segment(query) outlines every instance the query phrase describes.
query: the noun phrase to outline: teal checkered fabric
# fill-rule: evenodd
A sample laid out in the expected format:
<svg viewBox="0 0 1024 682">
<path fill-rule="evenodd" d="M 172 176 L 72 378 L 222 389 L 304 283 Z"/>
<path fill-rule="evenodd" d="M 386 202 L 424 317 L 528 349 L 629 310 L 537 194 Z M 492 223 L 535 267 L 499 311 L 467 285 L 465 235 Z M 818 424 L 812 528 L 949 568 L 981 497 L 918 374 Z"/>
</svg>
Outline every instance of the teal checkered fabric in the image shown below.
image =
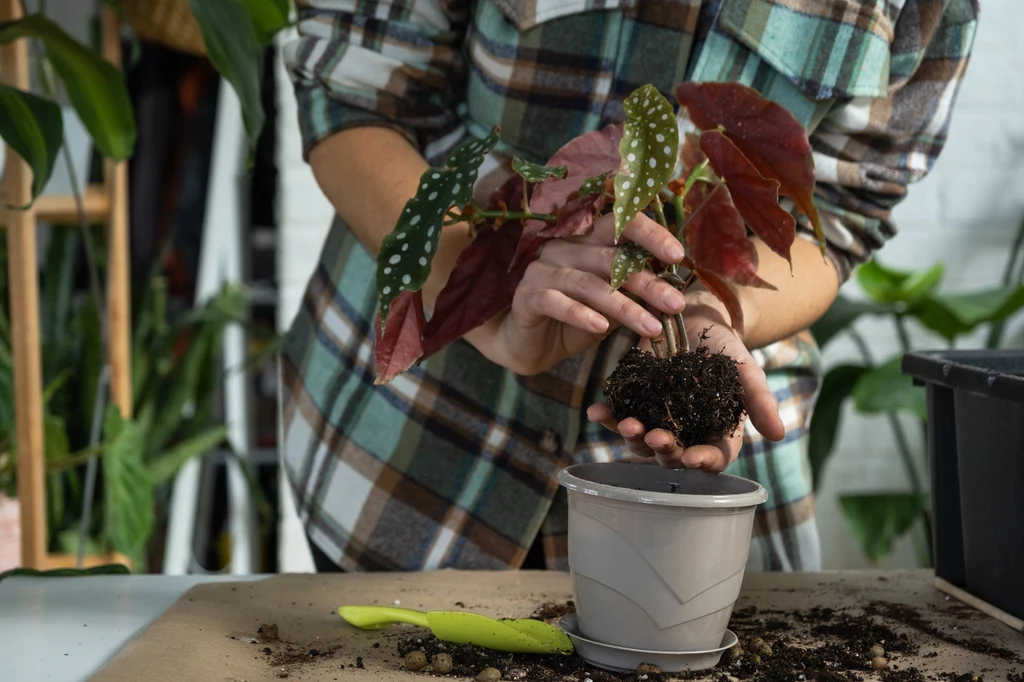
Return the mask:
<svg viewBox="0 0 1024 682">
<path fill-rule="evenodd" d="M 513 154 L 541 163 L 574 136 L 623 120 L 622 100 L 635 88 L 650 82 L 672 101 L 674 85 L 682 81 L 741 81 L 786 107 L 806 128 L 814 150 L 818 201 L 832 258 L 843 278 L 897 233 L 890 211 L 933 166 L 946 140 L 951 113 L 974 39 L 979 9 L 973 0 L 571 0 L 407 1 L 300 0 L 299 36 L 285 46 L 285 60 L 295 84 L 305 153 L 337 131 L 357 126 L 386 126 L 401 132 L 434 164 L 468 136 L 482 137 L 495 125 L 502 125 L 502 141 L 489 162 L 489 182 L 500 181 Z M 603 380 L 635 339 L 620 330 L 596 348 L 540 375 L 523 378 L 489 362 L 467 343 L 457 342 L 386 386 L 373 386 L 373 321 L 377 311 L 373 258 L 344 223 L 336 219 L 286 339 L 281 360 L 283 464 L 303 521 L 314 543 L 345 570 L 418 570 L 443 568 L 518 568 L 535 540 L 542 539 L 549 568 L 566 569 L 566 501 L 554 478 L 567 464 L 628 458 L 620 439 L 585 420 L 586 407 L 601 400 Z M 750 570 L 815 570 L 821 565 L 807 453 L 807 429 L 820 379 L 819 350 L 807 331 L 753 352 L 779 400 L 788 436 L 780 443 L 765 441 L 747 424 L 742 452 L 728 472 L 760 481 L 770 498 L 758 511 L 749 563 Z"/>
</svg>

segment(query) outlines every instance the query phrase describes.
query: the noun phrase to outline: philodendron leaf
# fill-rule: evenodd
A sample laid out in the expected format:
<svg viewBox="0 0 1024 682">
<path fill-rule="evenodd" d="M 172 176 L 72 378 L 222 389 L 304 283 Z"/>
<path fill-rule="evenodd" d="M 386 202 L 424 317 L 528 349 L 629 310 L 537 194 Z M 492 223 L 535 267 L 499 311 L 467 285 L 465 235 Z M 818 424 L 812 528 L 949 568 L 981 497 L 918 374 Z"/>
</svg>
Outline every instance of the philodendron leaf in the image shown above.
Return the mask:
<svg viewBox="0 0 1024 682">
<path fill-rule="evenodd" d="M 190 9 L 201 31 L 208 58 L 217 71 L 231 84 L 238 96 L 245 125 L 251 144 L 255 144 L 265 122 L 265 115 L 262 107 L 260 81 L 260 59 L 261 47 L 256 23 L 243 0 L 188 0 Z"/>
<path fill-rule="evenodd" d="M 841 495 L 839 499 L 842 511 L 848 522 L 854 535 L 860 543 L 865 554 L 872 562 L 876 562 L 889 554 L 892 550 L 894 542 L 907 533 L 928 507 L 928 497 L 917 493 L 883 493 L 881 494 Z"/>
<path fill-rule="evenodd" d="M 67 95 L 96 146 L 103 155 L 114 160 L 123 160 L 130 156 L 135 145 L 136 131 L 132 105 L 122 73 L 111 64 L 67 34 L 62 28 L 38 13 L 13 21 L 0 23 L 0 44 L 21 38 L 38 38 L 43 42 L 47 57 L 62 81 Z"/>
<path fill-rule="evenodd" d="M 523 178 L 531 183 L 538 183 L 551 178 L 556 178 L 560 179 L 565 177 L 568 167 L 564 165 L 560 166 L 545 166 L 526 161 L 518 157 L 514 157 L 512 163 L 513 170 Z"/>
<path fill-rule="evenodd" d="M 106 533 L 116 550 L 127 555 L 135 555 L 143 549 L 152 531 L 154 522 L 154 496 L 152 484 L 142 458 L 146 445 L 147 434 L 134 422 L 123 419 L 116 406 L 112 405 L 107 408 L 104 423 L 104 438 L 107 444 L 103 454 L 104 496 L 106 515 Z"/>
<path fill-rule="evenodd" d="M 629 222 L 640 212 L 646 209 L 653 197 L 670 181 L 678 150 L 678 129 L 673 106 L 651 84 L 640 87 L 625 99 L 623 106 L 628 119 L 624 125 L 622 138 L 619 145 L 620 167 L 615 179 L 615 237 L 617 242 Z"/>
<path fill-rule="evenodd" d="M 901 271 L 884 267 L 875 259 L 860 266 L 857 270 L 858 283 L 866 294 L 875 301 L 881 303 L 914 303 L 933 292 L 939 285 L 944 275 L 944 265 L 940 263 L 926 270 L 916 271 Z"/>
<path fill-rule="evenodd" d="M 895 412 L 907 412 L 923 419 L 927 419 L 926 393 L 923 387 L 914 385 L 911 377 L 901 372 L 900 365 L 901 359 L 897 356 L 883 364 L 872 368 L 858 379 L 853 393 L 857 410 L 861 412 L 871 414 Z"/>
<path fill-rule="evenodd" d="M 604 188 L 605 182 L 615 171 L 609 171 L 596 176 L 592 177 L 584 181 L 578 191 L 579 197 L 585 197 L 600 194 Z"/>
<path fill-rule="evenodd" d="M 839 333 L 851 327 L 862 314 L 884 314 L 891 311 L 888 307 L 876 303 L 856 301 L 840 295 L 833 302 L 823 315 L 811 327 L 811 331 L 819 346 L 823 347 Z"/>
<path fill-rule="evenodd" d="M 813 489 L 817 490 L 827 461 L 831 453 L 840 427 L 843 404 L 852 393 L 856 384 L 868 368 L 855 365 L 839 365 L 829 370 L 823 378 L 810 423 L 808 451 L 812 474 Z"/>
<path fill-rule="evenodd" d="M 430 168 L 421 176 L 419 189 L 414 197 L 408 201 L 393 231 L 384 239 L 377 258 L 376 284 L 381 307 L 382 330 L 386 332 L 389 312 L 392 301 L 403 291 L 418 291 L 429 276 L 433 257 L 436 252 L 446 212 L 454 205 L 461 207 L 469 203 L 480 166 L 485 156 L 498 142 L 499 130 L 497 125 L 486 139 L 467 141 L 446 158 L 446 168 Z"/>
<path fill-rule="evenodd" d="M 63 121 L 60 108 L 56 103 L 5 85 L 0 85 L 0 136 L 29 166 L 33 173 L 31 197 L 33 201 L 41 193 L 50 177 L 63 140 Z"/>
<path fill-rule="evenodd" d="M 618 247 L 612 265 L 610 282 L 613 290 L 617 290 L 634 274 L 641 272 L 653 258 L 652 254 L 643 247 L 633 242 L 626 242 Z"/>
<path fill-rule="evenodd" d="M 1018 285 L 974 292 L 928 295 L 921 300 L 916 307 L 916 316 L 923 325 L 950 340 L 974 330 L 978 325 L 1003 321 L 1024 307 L 1024 287 Z"/>
</svg>

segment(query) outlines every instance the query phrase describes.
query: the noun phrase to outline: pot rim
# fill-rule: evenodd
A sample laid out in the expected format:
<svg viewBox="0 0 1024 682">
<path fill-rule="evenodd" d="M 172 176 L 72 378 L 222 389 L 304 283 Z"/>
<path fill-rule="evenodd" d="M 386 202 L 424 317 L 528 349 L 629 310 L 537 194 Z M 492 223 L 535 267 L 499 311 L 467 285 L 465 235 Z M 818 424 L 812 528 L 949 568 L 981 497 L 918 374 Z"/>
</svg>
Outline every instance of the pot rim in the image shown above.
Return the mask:
<svg viewBox="0 0 1024 682">
<path fill-rule="evenodd" d="M 699 508 L 736 508 L 754 506 L 764 503 L 768 497 L 766 489 L 756 481 L 728 474 L 717 474 L 717 476 L 745 482 L 753 485 L 754 489 L 748 492 L 701 495 L 637 490 L 591 481 L 578 476 L 573 472 L 598 463 L 583 463 L 571 465 L 562 469 L 557 476 L 558 483 L 572 492 L 600 498 L 636 503 L 663 506 Z M 620 462 L 610 462 L 606 464 L 621 464 L 629 466 L 649 466 L 661 468 L 657 465 L 635 464 Z"/>
</svg>

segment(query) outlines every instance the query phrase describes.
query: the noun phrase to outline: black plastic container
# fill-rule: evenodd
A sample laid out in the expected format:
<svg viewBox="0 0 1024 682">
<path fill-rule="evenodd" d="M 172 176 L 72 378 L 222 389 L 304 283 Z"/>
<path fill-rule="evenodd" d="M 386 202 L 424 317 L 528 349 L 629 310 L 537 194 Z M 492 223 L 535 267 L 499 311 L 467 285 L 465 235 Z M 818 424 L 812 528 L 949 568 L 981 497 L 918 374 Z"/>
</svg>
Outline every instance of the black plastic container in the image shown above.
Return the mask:
<svg viewBox="0 0 1024 682">
<path fill-rule="evenodd" d="M 944 351 L 905 354 L 901 370 L 927 389 L 928 423 L 928 447 L 931 466 L 936 576 L 1019 619 L 1024 619 L 1024 351 Z"/>
</svg>

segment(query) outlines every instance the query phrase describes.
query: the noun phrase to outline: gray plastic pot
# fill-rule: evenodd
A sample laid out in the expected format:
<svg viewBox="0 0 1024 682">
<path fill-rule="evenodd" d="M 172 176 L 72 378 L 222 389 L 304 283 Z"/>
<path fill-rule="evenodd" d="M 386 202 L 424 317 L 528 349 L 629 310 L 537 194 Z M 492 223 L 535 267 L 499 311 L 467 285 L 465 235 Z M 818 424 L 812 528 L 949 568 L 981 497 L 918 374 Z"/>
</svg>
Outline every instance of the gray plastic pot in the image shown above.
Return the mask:
<svg viewBox="0 0 1024 682">
<path fill-rule="evenodd" d="M 569 502 L 568 537 L 569 560 L 580 633 L 587 638 L 615 646 L 653 651 L 687 652 L 712 650 L 722 643 L 741 586 L 748 556 L 755 508 L 767 499 L 767 491 L 756 482 L 729 475 L 710 475 L 696 470 L 669 470 L 655 464 L 595 463 L 569 466 L 558 474 L 558 482 L 567 489 Z"/>
</svg>

